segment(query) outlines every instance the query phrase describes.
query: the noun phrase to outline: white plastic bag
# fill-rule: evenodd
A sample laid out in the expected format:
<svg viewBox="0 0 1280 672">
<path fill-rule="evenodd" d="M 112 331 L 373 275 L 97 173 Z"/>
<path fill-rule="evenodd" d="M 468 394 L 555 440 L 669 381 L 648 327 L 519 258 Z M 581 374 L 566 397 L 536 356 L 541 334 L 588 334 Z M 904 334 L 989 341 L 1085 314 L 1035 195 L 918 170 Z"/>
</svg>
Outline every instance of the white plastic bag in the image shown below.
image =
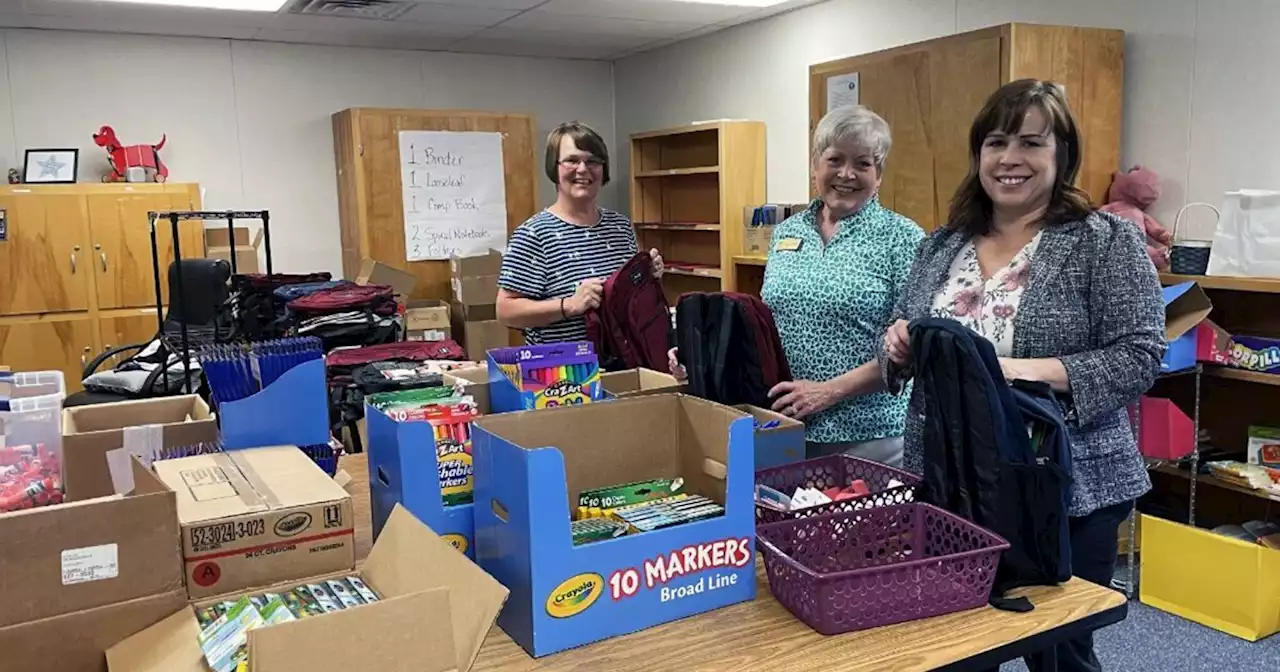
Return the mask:
<svg viewBox="0 0 1280 672">
<path fill-rule="evenodd" d="M 1207 271 L 1207 275 L 1272 277 L 1280 277 L 1280 191 L 1250 190 L 1226 192 L 1223 208 L 1214 237 Z"/>
</svg>

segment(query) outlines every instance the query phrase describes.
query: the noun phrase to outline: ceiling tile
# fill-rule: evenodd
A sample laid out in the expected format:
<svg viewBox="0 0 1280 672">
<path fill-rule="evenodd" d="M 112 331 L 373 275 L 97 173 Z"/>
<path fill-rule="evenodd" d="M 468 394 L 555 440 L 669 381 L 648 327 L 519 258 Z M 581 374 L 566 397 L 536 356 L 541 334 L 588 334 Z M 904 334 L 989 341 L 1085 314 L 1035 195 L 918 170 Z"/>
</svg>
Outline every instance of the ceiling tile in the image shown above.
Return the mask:
<svg viewBox="0 0 1280 672">
<path fill-rule="evenodd" d="M 451 47 L 455 51 L 513 56 L 521 56 L 599 60 L 606 60 L 613 54 L 620 51 L 616 45 L 589 45 L 580 43 L 558 44 L 548 41 L 501 39 L 479 38 L 470 38 Z"/>
<path fill-rule="evenodd" d="M 544 4 L 547 0 L 426 0 L 437 4 L 484 8 L 499 9 L 522 11 Z"/>
<path fill-rule="evenodd" d="M 442 42 L 440 36 L 415 34 L 407 32 L 349 31 L 302 30 L 275 28 L 262 28 L 254 39 L 264 42 L 280 42 L 334 46 L 368 47 L 386 49 L 417 50 L 437 50 L 454 38 L 447 38 Z"/>
<path fill-rule="evenodd" d="M 365 35 L 401 35 L 405 34 L 460 38 L 472 34 L 483 27 L 474 25 L 439 23 L 423 23 L 403 21 L 387 21 L 351 18 L 286 14 L 273 16 L 267 20 L 265 28 L 323 33 Z"/>
<path fill-rule="evenodd" d="M 615 51 L 619 51 L 634 48 L 656 39 L 649 36 L 594 33 L 574 34 L 561 31 L 539 31 L 510 28 L 503 26 L 486 29 L 475 34 L 470 39 L 503 41 L 544 45 L 568 49 L 575 45 L 590 47 L 613 47 Z M 465 45 L 457 44 L 449 48 L 457 49 Z"/>
<path fill-rule="evenodd" d="M 654 38 L 668 37 L 691 31 L 705 24 L 648 21 L 618 18 L 549 13 L 538 9 L 521 14 L 502 24 L 500 28 L 555 32 L 561 32 L 564 36 L 564 41 L 573 41 L 584 35 L 617 35 L 640 36 Z"/>
<path fill-rule="evenodd" d="M 415 7 L 402 16 L 397 21 L 455 25 L 490 26 L 517 15 L 519 10 L 505 10 L 480 7 L 417 2 Z"/>
<path fill-rule="evenodd" d="M 253 26 L 239 26 L 216 23 L 197 24 L 187 21 L 155 16 L 144 21 L 118 17 L 70 16 L 30 15 L 25 27 L 50 30 L 85 31 L 100 33 L 137 34 L 165 36 L 240 39 L 252 39 L 260 29 Z"/>
<path fill-rule="evenodd" d="M 551 0 L 544 5 L 537 7 L 539 11 L 576 15 L 706 24 L 721 22 L 755 13 L 760 8 L 667 0 Z"/>
</svg>

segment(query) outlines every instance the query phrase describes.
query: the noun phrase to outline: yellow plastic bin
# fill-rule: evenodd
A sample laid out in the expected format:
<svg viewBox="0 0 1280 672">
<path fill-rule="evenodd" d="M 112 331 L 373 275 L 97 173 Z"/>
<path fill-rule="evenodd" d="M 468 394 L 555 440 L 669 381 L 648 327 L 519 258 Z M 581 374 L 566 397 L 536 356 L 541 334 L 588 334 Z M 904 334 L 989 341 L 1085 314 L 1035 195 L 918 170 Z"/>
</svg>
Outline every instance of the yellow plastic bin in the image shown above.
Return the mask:
<svg viewBox="0 0 1280 672">
<path fill-rule="evenodd" d="M 1140 600 L 1146 604 L 1249 641 L 1256 641 L 1280 631 L 1280 551 L 1216 534 L 1208 531 L 1150 516 L 1143 515 L 1140 526 L 1141 542 Z"/>
</svg>

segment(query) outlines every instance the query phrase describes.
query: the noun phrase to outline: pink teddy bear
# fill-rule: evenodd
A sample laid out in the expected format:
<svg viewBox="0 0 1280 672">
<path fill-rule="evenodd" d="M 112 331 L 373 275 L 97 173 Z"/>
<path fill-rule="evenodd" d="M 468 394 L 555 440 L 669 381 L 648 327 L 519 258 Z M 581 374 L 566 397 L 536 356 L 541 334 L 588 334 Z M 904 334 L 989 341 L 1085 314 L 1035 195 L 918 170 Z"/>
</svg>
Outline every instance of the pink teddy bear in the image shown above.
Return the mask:
<svg viewBox="0 0 1280 672">
<path fill-rule="evenodd" d="M 1127 172 L 1116 172 L 1107 195 L 1107 203 L 1100 210 L 1118 215 L 1136 223 L 1145 233 L 1147 241 L 1147 253 L 1158 270 L 1169 271 L 1169 259 L 1172 234 L 1145 212 L 1159 197 L 1161 193 L 1159 176 L 1152 171 L 1137 164 L 1133 169 Z"/>
</svg>

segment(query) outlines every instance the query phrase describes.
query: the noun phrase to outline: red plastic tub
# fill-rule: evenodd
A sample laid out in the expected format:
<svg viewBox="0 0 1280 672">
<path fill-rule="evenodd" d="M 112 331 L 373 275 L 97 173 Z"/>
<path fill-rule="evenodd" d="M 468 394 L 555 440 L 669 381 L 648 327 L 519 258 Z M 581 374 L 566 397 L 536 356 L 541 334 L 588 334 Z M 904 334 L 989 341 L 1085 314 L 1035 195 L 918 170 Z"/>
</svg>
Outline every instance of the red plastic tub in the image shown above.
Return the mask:
<svg viewBox="0 0 1280 672">
<path fill-rule="evenodd" d="M 835 486 L 844 487 L 859 479 L 867 483 L 870 493 L 861 497 L 839 501 L 789 512 L 783 512 L 756 504 L 757 525 L 824 514 L 906 503 L 914 500 L 915 488 L 921 481 L 917 476 L 876 462 L 846 455 L 837 454 L 757 471 L 755 481 L 791 496 L 799 486 L 812 487 L 822 490 Z M 903 484 L 891 488 L 887 485 L 893 480 Z"/>
<path fill-rule="evenodd" d="M 1010 545 L 999 536 L 930 504 L 913 503 L 809 517 L 757 526 L 757 547 L 762 551 L 772 594 L 796 617 L 821 634 L 830 635 L 856 631 L 980 607 L 987 604 L 1000 555 Z"/>
</svg>

